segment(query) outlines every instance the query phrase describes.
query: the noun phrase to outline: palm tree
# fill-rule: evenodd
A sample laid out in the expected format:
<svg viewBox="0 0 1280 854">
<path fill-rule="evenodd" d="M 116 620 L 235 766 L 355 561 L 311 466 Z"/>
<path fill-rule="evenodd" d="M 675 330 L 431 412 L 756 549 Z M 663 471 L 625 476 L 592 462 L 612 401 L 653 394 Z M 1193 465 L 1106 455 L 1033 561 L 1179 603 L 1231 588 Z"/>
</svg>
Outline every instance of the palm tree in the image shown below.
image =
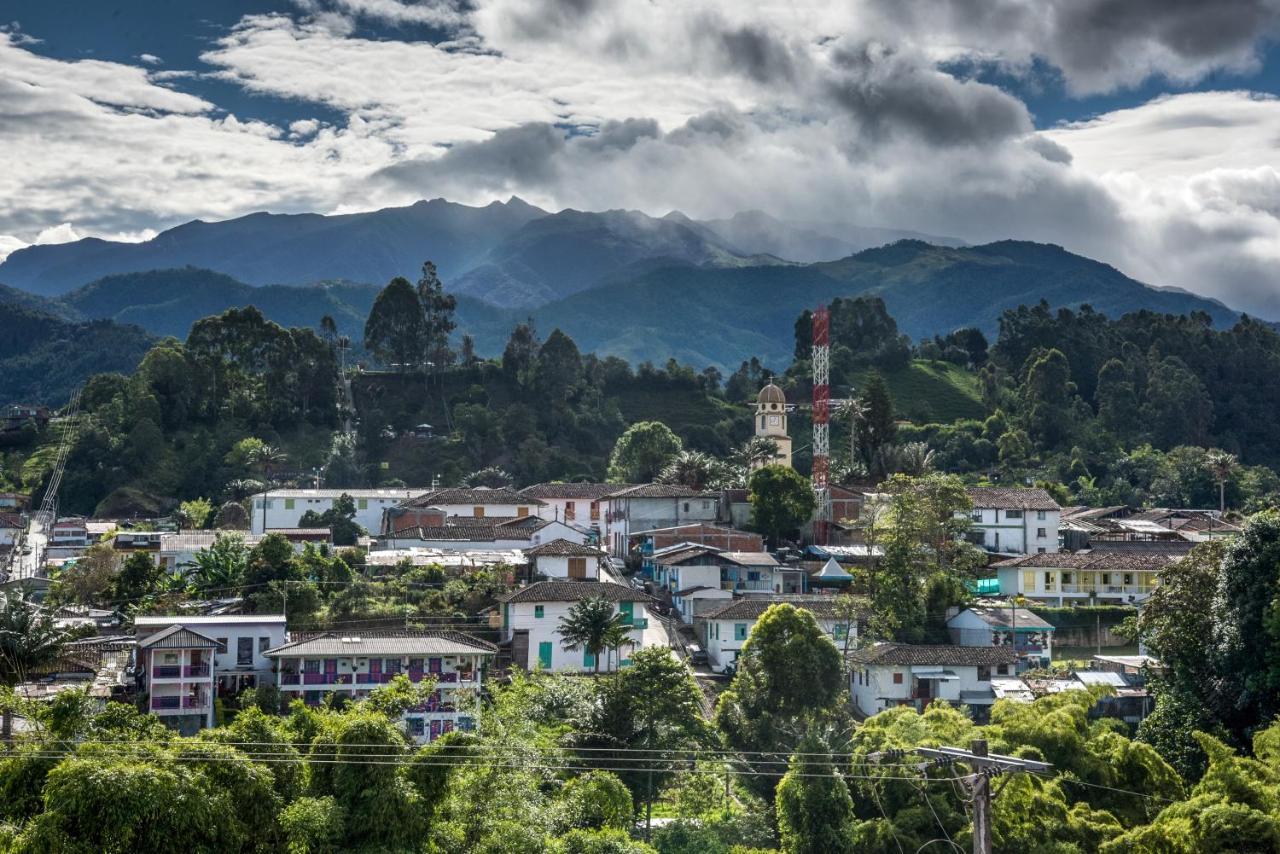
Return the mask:
<svg viewBox="0 0 1280 854">
<path fill-rule="evenodd" d="M 718 465 L 716 460 L 703 452 L 685 450 L 672 460 L 657 477 L 660 483 L 681 485 L 699 491 L 706 489 L 716 479 Z"/>
<path fill-rule="evenodd" d="M 263 471 L 265 483 L 269 486 L 271 482 L 273 470 L 288 459 L 287 454 L 280 449 L 269 445 L 264 444 L 255 447 L 250 450 L 247 456 L 249 463 Z"/>
<path fill-rule="evenodd" d="M 1225 513 L 1225 484 L 1234 475 L 1237 465 L 1237 460 L 1236 456 L 1219 449 L 1212 449 L 1206 454 L 1205 465 L 1218 484 L 1219 492 L 1220 515 Z"/>
<path fill-rule="evenodd" d="M 621 616 L 616 613 L 614 603 L 604 597 L 594 596 L 577 601 L 560 621 L 558 631 L 560 635 L 562 648 L 568 651 L 583 649 L 593 657 L 594 672 L 599 673 L 600 656 L 608 647 L 612 626 L 621 625 Z"/>
<path fill-rule="evenodd" d="M 243 581 L 248 562 L 249 551 L 242 536 L 231 534 L 219 534 L 210 546 L 195 553 L 191 562 L 183 565 L 183 569 L 191 569 L 197 587 L 204 591 L 227 590 L 239 587 Z"/>
<path fill-rule="evenodd" d="M 892 446 L 885 449 L 885 470 L 903 473 L 912 476 L 921 476 L 932 470 L 935 453 L 925 442 L 911 442 L 900 445 Z"/>
<path fill-rule="evenodd" d="M 735 461 L 748 468 L 773 462 L 777 458 L 779 451 L 778 443 L 774 439 L 763 436 L 752 436 L 735 454 Z"/>
<path fill-rule="evenodd" d="M 25 589 L 20 588 L 6 594 L 0 604 L 0 683 L 10 688 L 29 679 L 35 669 L 53 662 L 60 656 L 65 636 L 64 632 L 56 627 L 51 615 L 27 600 Z M 7 742 L 12 739 L 12 707 L 7 706 L 3 710 L 0 736 Z"/>
<path fill-rule="evenodd" d="M 602 640 L 606 648 L 612 652 L 615 670 L 621 663 L 620 650 L 623 646 L 634 645 L 631 631 L 631 627 L 616 621 L 606 632 Z"/>
</svg>

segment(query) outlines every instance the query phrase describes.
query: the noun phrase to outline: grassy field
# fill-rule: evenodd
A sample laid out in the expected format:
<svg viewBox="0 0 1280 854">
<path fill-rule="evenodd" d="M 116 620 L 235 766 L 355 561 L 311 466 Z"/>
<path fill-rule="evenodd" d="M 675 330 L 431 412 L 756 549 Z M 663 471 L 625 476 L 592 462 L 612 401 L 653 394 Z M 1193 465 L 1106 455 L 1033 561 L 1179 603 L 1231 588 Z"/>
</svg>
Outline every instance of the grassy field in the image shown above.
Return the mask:
<svg viewBox="0 0 1280 854">
<path fill-rule="evenodd" d="M 967 418 L 984 418 L 987 413 L 982 403 L 977 375 L 950 363 L 915 360 L 905 368 L 883 374 L 893 399 L 895 409 L 900 416 L 919 423 L 933 422 L 948 423 Z M 867 374 L 858 378 L 859 387 L 865 384 Z"/>
</svg>

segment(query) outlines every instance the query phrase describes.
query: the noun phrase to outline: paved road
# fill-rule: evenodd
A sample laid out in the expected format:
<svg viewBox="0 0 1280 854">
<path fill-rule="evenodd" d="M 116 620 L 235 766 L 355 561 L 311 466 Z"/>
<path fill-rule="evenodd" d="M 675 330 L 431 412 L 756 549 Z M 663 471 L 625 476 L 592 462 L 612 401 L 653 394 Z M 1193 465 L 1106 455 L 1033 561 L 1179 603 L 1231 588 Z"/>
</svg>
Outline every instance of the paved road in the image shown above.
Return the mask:
<svg viewBox="0 0 1280 854">
<path fill-rule="evenodd" d="M 33 517 L 30 522 L 26 537 L 25 545 L 26 553 L 19 555 L 15 564 L 13 576 L 17 578 L 30 578 L 36 575 L 38 570 L 43 564 L 43 558 L 47 542 L 47 535 L 42 525 Z"/>
</svg>

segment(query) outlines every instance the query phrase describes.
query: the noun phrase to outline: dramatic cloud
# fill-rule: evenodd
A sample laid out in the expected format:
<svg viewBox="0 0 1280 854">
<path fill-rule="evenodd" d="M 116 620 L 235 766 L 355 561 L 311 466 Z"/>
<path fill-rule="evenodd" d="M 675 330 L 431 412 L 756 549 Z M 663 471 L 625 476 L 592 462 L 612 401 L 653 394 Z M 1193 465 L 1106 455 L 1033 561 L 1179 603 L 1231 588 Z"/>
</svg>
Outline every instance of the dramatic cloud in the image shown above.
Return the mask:
<svg viewBox="0 0 1280 854">
<path fill-rule="evenodd" d="M 1186 83 L 1216 71 L 1248 72 L 1275 28 L 1277 0 L 989 0 L 861 0 L 848 4 L 770 0 L 748 4 L 716 0 L 296 0 L 287 12 L 247 16 L 211 44 L 196 68 L 157 69 L 157 56 L 140 54 L 136 65 L 45 58 L 17 31 L 0 31 L 0 145 L 18 169 L 0 170 L 0 254 L 59 233 L 134 239 L 189 218 L 226 218 L 256 210 L 333 212 L 368 209 L 438 196 L 475 204 L 516 193 L 545 208 L 628 208 L 714 218 L 756 208 L 784 217 L 915 229 L 979 242 L 1009 237 L 1053 242 L 1111 263 L 1153 284 L 1181 286 L 1280 318 L 1270 276 L 1280 251 L 1279 101 L 1245 92 L 1198 92 L 1170 96 L 1040 132 L 1017 92 L 953 70 L 996 68 L 1030 84 L 1064 85 L 1074 94 L 1123 90 L 1153 78 Z M 220 109 L 197 83 L 207 77 L 293 106 L 287 121 L 249 121 Z"/>
</svg>

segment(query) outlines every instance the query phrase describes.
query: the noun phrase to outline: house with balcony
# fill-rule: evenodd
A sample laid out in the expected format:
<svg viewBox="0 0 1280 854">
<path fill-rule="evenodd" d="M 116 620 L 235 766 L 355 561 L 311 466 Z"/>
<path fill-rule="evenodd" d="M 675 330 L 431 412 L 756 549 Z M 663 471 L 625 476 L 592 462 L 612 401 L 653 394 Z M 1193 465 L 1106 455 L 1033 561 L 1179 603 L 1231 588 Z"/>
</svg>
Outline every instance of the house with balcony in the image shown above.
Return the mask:
<svg viewBox="0 0 1280 854">
<path fill-rule="evenodd" d="M 87 519 L 83 517 L 64 517 L 56 520 L 50 529 L 47 543 L 46 554 L 49 558 L 63 558 L 78 555 L 88 548 L 90 541 Z"/>
<path fill-rule="evenodd" d="M 696 616 L 721 605 L 733 598 L 733 591 L 723 589 L 721 582 L 722 568 L 720 557 L 722 550 L 712 546 L 683 543 L 662 550 L 653 556 L 653 575 L 656 586 L 670 597 L 674 608 L 684 623 L 692 624 Z"/>
<path fill-rule="evenodd" d="M 602 539 L 605 497 L 621 490 L 630 488 L 638 484 L 598 483 L 540 483 L 523 488 L 518 492 L 522 496 L 542 502 L 537 511 L 539 517 L 552 521 L 561 521 L 594 530 L 597 537 Z"/>
<path fill-rule="evenodd" d="M 970 534 L 974 543 L 994 554 L 1023 554 L 1051 553 L 1059 551 L 1059 534 L 1061 507 L 1043 488 L 974 487 L 967 490 L 972 503 L 970 514 Z"/>
<path fill-rule="evenodd" d="M 607 559 L 605 552 L 597 548 L 563 539 L 555 539 L 523 550 L 523 554 L 529 565 L 531 577 L 549 580 L 562 580 L 599 581 L 601 563 Z"/>
<path fill-rule="evenodd" d="M 770 553 L 762 551 L 750 552 L 734 552 L 726 551 L 717 555 L 721 565 L 721 588 L 739 595 L 799 595 L 806 592 L 807 572 L 801 567 L 780 564 Z"/>
<path fill-rule="evenodd" d="M 276 664 L 277 685 L 283 693 L 313 706 L 321 704 L 328 694 L 340 693 L 355 701 L 368 697 L 371 691 L 403 674 L 414 684 L 430 679 L 435 680 L 435 689 L 426 701 L 405 711 L 402 720 L 407 734 L 422 744 L 454 730 L 474 730 L 484 677 L 497 650 L 494 645 L 465 633 L 449 631 L 419 632 L 386 632 L 345 635 L 329 632 L 316 634 L 270 649 L 264 654 Z"/>
<path fill-rule="evenodd" d="M 213 657 L 218 644 L 213 638 L 179 625 L 171 624 L 138 640 L 137 645 L 139 687 L 147 693 L 147 709 L 167 725 L 185 735 L 191 735 L 201 729 L 214 726 L 214 692 Z"/>
<path fill-rule="evenodd" d="M 852 652 L 848 657 L 851 667 L 851 694 L 859 710 L 868 716 L 898 706 L 910 706 L 920 711 L 936 700 L 969 707 L 978 721 L 986 720 L 997 697 L 992 685 L 993 678 L 1014 676 L 1017 657 L 1012 647 L 1004 646 L 913 645 L 896 643 L 878 643 L 872 646 Z"/>
<path fill-rule="evenodd" d="M 511 660 L 515 666 L 530 670 L 537 668 L 558 672 L 602 672 L 628 664 L 632 651 L 657 643 L 666 643 L 666 636 L 655 623 L 651 629 L 650 597 L 628 586 L 609 582 L 544 581 L 533 583 L 501 598 L 501 642 L 510 646 Z M 577 603 L 589 598 L 603 598 L 614 604 L 622 623 L 630 627 L 632 642 L 617 651 L 617 659 L 608 653 L 608 659 L 597 662 L 595 655 L 585 649 L 565 650 L 560 632 L 561 621 Z"/>
<path fill-rule="evenodd" d="M 623 559 L 628 557 L 635 536 L 653 531 L 705 523 L 711 525 L 718 517 L 719 493 L 700 491 L 676 484 L 645 484 L 620 489 L 604 497 L 604 544 L 612 557 Z M 680 537 L 678 542 L 690 538 Z"/>
<path fill-rule="evenodd" d="M 403 528 L 381 534 L 375 539 L 375 548 L 398 550 L 408 548 L 431 549 L 444 549 L 453 551 L 526 549 L 559 539 L 582 544 L 588 539 L 586 532 L 562 522 L 547 521 L 532 515 L 519 516 L 455 517 L 440 517 L 437 524 Z"/>
<path fill-rule="evenodd" d="M 1029 668 L 1047 667 L 1051 664 L 1054 626 L 1025 608 L 976 605 L 958 612 L 946 622 L 951 641 L 956 645 L 982 647 L 1011 647 L 1015 652 L 1019 671 Z"/>
<path fill-rule="evenodd" d="M 1137 604 L 1146 600 L 1158 584 L 1160 572 L 1185 555 L 1176 552 L 1144 550 L 1094 550 L 1072 553 L 1033 554 L 994 563 L 1002 596 L 1020 596 L 1059 606 L 1072 603 L 1089 604 Z"/>
<path fill-rule="evenodd" d="M 140 648 L 143 640 L 176 625 L 214 640 L 214 651 L 207 659 L 213 668 L 213 685 L 218 696 L 234 696 L 244 689 L 272 681 L 272 662 L 264 653 L 286 642 L 286 619 L 283 615 L 251 614 L 208 616 L 139 616 L 133 621 Z"/>
<path fill-rule="evenodd" d="M 734 665 L 753 628 L 766 610 L 777 604 L 788 604 L 811 613 L 820 626 L 842 653 L 856 646 L 860 623 L 865 622 L 869 611 L 869 603 L 864 599 L 841 595 L 745 597 L 730 601 L 704 614 L 696 620 L 697 632 L 708 655 L 712 671 L 722 672 Z"/>
</svg>

